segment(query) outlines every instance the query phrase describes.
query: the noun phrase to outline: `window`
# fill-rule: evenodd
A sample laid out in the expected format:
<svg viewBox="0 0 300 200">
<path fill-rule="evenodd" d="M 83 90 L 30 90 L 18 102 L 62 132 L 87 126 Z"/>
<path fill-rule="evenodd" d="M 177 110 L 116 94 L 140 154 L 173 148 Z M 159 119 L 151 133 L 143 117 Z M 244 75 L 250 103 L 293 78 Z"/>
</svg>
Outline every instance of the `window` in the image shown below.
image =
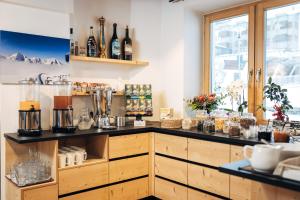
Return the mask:
<svg viewBox="0 0 300 200">
<path fill-rule="evenodd" d="M 256 114 L 259 121 L 263 121 L 272 117 L 273 108 L 271 103 L 263 100 L 263 88 L 268 78 L 271 77 L 278 84 L 282 87 L 288 89 L 288 96 L 294 108 L 288 114 L 291 120 L 300 120 L 300 18 L 300 1 L 294 0 L 275 0 L 271 1 L 264 1 L 211 14 L 205 16 L 204 53 L 204 92 L 224 93 L 231 82 L 237 80 L 241 80 L 245 88 L 243 95 L 248 102 L 249 106 L 248 111 Z M 267 108 L 267 112 L 263 113 L 261 110 L 257 110 L 257 106 L 263 103 Z M 230 102 L 228 98 L 225 102 L 225 107 L 230 108 Z"/>
<path fill-rule="evenodd" d="M 211 54 L 210 52 L 211 57 L 210 62 L 212 67 L 211 70 L 211 83 L 210 83 L 212 92 L 218 94 L 225 93 L 228 86 L 234 81 L 243 80 L 243 84 L 246 88 L 244 92 L 244 98 L 246 98 L 247 100 L 248 68 L 248 15 L 243 15 L 223 20 L 215 21 L 211 23 Z M 226 98 L 224 108 L 231 109 L 232 106 L 229 98 Z"/>
</svg>

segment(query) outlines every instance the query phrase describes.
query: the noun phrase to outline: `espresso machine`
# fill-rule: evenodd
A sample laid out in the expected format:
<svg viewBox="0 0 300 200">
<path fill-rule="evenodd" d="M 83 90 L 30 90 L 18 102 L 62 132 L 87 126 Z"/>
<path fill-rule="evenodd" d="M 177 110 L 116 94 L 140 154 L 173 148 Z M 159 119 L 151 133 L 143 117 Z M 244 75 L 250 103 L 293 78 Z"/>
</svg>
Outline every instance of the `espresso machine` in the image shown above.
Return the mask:
<svg viewBox="0 0 300 200">
<path fill-rule="evenodd" d="M 92 98 L 94 110 L 94 127 L 101 129 L 115 129 L 116 127 L 117 126 L 112 126 L 110 122 L 111 109 L 112 101 L 112 88 L 108 87 L 103 87 L 99 88 L 96 88 L 92 95 Z"/>
<path fill-rule="evenodd" d="M 38 82 L 33 79 L 28 79 L 30 80 L 23 80 L 19 82 L 20 95 L 19 112 L 19 127 L 18 132 L 20 136 L 37 136 L 41 135 L 42 132 L 41 127 L 41 119 L 40 98 L 40 90 Z"/>
<path fill-rule="evenodd" d="M 55 90 L 54 99 L 53 120 L 53 124 L 52 129 L 54 133 L 74 133 L 76 129 L 76 128 L 73 124 L 73 118 L 72 97 L 72 84 L 71 82 L 64 79 L 54 82 Z"/>
</svg>

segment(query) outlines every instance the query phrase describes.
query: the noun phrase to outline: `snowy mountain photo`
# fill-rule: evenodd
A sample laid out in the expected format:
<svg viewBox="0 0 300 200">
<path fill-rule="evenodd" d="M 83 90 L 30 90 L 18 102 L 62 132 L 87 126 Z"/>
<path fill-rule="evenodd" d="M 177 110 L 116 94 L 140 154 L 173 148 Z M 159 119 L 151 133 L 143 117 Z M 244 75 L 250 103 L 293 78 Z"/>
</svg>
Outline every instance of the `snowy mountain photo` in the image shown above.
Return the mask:
<svg viewBox="0 0 300 200">
<path fill-rule="evenodd" d="M 14 32 L 4 31 L 0 31 L 0 62 L 14 62 L 32 64 L 37 64 L 57 66 L 63 66 L 69 62 L 69 51 L 70 53 L 69 44 L 69 40 L 67 39 L 58 38 L 43 36 L 27 34 Z"/>
</svg>

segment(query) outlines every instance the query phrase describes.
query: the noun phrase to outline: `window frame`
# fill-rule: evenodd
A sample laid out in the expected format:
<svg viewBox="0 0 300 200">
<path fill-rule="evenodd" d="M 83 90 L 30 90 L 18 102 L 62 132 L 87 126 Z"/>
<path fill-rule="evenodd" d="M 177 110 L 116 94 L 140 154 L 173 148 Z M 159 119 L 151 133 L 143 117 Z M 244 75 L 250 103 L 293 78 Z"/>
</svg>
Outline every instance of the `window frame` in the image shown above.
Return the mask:
<svg viewBox="0 0 300 200">
<path fill-rule="evenodd" d="M 258 110 L 257 107 L 263 103 L 263 90 L 265 81 L 264 76 L 265 69 L 264 62 L 265 57 L 264 52 L 264 40 L 265 36 L 264 23 L 265 22 L 264 13 L 267 9 L 288 5 L 300 2 L 300 0 L 263 0 L 258 2 L 236 7 L 213 13 L 204 16 L 204 38 L 203 45 L 204 55 L 202 80 L 204 80 L 202 91 L 206 94 L 211 92 L 211 55 L 211 23 L 216 21 L 246 14 L 249 16 L 248 33 L 248 111 L 254 113 L 257 119 L 258 123 L 266 123 L 267 121 L 264 117 L 264 113 L 262 110 Z"/>
<path fill-rule="evenodd" d="M 204 43 L 203 41 L 204 47 L 204 56 L 203 79 L 204 81 L 202 91 L 206 94 L 211 93 L 211 65 L 210 61 L 211 57 L 211 45 L 210 41 L 211 37 L 211 24 L 215 21 L 236 17 L 243 15 L 248 15 L 249 20 L 248 23 L 248 82 L 248 108 L 249 112 L 254 112 L 254 98 L 252 98 L 254 95 L 254 78 L 253 74 L 254 70 L 254 49 L 255 45 L 254 41 L 255 31 L 255 4 L 247 4 L 249 5 L 241 6 L 222 11 L 210 14 L 204 16 Z"/>
</svg>

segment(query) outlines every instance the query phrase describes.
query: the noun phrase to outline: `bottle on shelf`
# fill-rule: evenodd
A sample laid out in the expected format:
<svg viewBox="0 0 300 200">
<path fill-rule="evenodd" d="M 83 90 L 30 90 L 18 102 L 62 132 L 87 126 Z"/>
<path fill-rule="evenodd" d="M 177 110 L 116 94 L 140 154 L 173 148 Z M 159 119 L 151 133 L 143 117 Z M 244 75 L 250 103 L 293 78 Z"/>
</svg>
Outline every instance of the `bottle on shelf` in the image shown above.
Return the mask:
<svg viewBox="0 0 300 200">
<path fill-rule="evenodd" d="M 117 35 L 117 25 L 115 22 L 113 25 L 113 33 L 112 38 L 110 44 L 110 58 L 115 59 L 121 59 L 121 49 L 120 42 Z"/>
<path fill-rule="evenodd" d="M 132 60 L 132 41 L 130 37 L 129 36 L 129 30 L 127 25 L 126 27 L 126 35 L 122 43 L 122 49 L 123 59 L 126 60 Z"/>
<path fill-rule="evenodd" d="M 106 45 L 105 34 L 104 30 L 105 18 L 102 16 L 103 17 L 99 18 L 100 25 L 99 44 L 99 57 L 102 58 L 107 58 L 106 49 Z"/>
<path fill-rule="evenodd" d="M 70 28 L 70 53 L 71 55 L 75 55 L 75 46 L 73 32 L 73 28 Z"/>
<path fill-rule="evenodd" d="M 91 26 L 90 29 L 90 35 L 87 42 L 87 56 L 90 57 L 97 57 L 97 45 L 94 35 L 93 30 L 93 26 Z"/>
</svg>

